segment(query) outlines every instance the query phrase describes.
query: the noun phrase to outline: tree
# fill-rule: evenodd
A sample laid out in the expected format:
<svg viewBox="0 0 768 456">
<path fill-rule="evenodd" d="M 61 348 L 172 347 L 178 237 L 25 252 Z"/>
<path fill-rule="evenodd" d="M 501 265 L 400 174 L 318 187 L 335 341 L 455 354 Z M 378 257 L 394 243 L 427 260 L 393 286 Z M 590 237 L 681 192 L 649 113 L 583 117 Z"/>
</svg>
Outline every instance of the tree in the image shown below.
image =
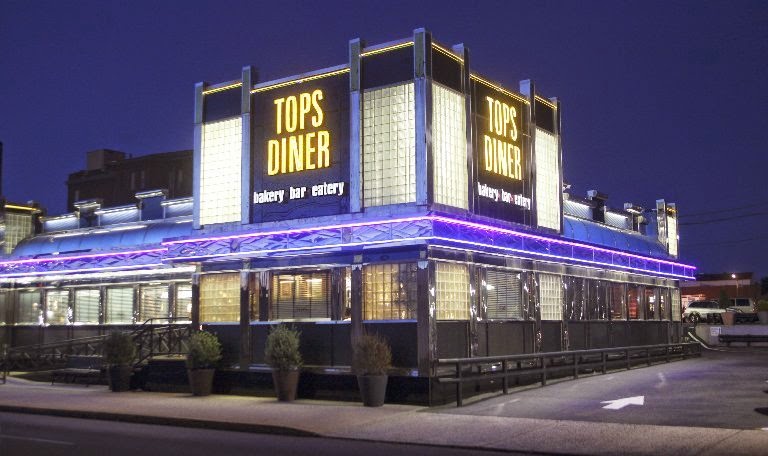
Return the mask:
<svg viewBox="0 0 768 456">
<path fill-rule="evenodd" d="M 760 282 L 761 296 L 763 296 L 768 295 L 768 276 L 761 278 Z"/>
<path fill-rule="evenodd" d="M 719 302 L 719 306 L 722 308 L 726 308 L 731 306 L 730 298 L 728 296 L 725 290 L 721 288 L 720 293 Z"/>
</svg>

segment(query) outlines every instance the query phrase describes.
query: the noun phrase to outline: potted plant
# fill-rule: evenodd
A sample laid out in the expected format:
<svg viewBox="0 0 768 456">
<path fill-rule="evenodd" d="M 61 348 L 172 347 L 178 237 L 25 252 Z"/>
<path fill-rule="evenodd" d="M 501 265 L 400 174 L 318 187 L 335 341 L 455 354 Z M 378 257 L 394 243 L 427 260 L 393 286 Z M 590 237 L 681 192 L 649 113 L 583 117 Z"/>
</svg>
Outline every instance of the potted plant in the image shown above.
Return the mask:
<svg viewBox="0 0 768 456">
<path fill-rule="evenodd" d="M 364 334 L 353 344 L 353 369 L 357 376 L 358 384 L 364 406 L 373 407 L 382 406 L 385 400 L 388 377 L 387 372 L 391 365 L 391 350 L 387 342 L 377 334 Z"/>
<path fill-rule="evenodd" d="M 191 391 L 194 396 L 206 396 L 211 394 L 213 380 L 216 364 L 222 357 L 221 350 L 221 345 L 216 335 L 202 330 L 191 335 L 188 342 L 188 352 L 186 362 L 188 375 Z"/>
<path fill-rule="evenodd" d="M 299 375 L 299 370 L 302 365 L 302 357 L 300 351 L 300 334 L 298 330 L 282 325 L 278 325 L 271 330 L 266 340 L 265 355 L 266 362 L 272 369 L 273 384 L 279 401 L 293 401 L 296 397 Z"/>
<path fill-rule="evenodd" d="M 768 324 L 768 299 L 765 299 L 758 301 L 757 308 L 757 312 L 759 320 L 761 324 Z"/>
<path fill-rule="evenodd" d="M 132 363 L 136 355 L 136 347 L 131 334 L 126 332 L 114 331 L 108 335 L 103 344 L 103 355 L 104 361 L 107 366 L 110 389 L 115 392 L 126 391 L 130 390 L 130 382 L 133 371 L 133 367 Z"/>
</svg>

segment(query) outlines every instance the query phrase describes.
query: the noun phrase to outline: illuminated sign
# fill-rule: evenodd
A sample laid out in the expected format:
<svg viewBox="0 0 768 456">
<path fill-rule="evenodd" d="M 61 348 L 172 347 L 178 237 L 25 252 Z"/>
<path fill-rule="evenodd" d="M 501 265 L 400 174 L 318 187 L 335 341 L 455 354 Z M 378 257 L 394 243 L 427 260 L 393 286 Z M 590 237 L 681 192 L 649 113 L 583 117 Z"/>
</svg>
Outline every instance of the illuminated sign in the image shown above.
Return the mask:
<svg viewBox="0 0 768 456">
<path fill-rule="evenodd" d="M 302 93 L 297 96 L 280 97 L 274 100 L 276 121 L 275 125 L 277 138 L 268 140 L 267 144 L 268 168 L 268 175 L 274 175 L 282 173 L 289 173 L 328 167 L 330 162 L 330 136 L 328 130 L 307 131 L 322 127 L 325 119 L 321 105 L 323 98 L 323 90 L 317 89 L 310 93 Z"/>
<path fill-rule="evenodd" d="M 253 93 L 253 134 L 252 141 L 253 169 L 252 222 L 272 221 L 340 214 L 349 211 L 349 116 L 348 73 L 338 73 L 299 84 L 291 84 Z"/>
<path fill-rule="evenodd" d="M 475 180 L 474 191 L 477 214 L 528 225 L 531 223 L 531 191 L 528 125 L 529 120 L 528 107 L 521 100 L 473 78 L 472 85 L 475 161 Z"/>
</svg>

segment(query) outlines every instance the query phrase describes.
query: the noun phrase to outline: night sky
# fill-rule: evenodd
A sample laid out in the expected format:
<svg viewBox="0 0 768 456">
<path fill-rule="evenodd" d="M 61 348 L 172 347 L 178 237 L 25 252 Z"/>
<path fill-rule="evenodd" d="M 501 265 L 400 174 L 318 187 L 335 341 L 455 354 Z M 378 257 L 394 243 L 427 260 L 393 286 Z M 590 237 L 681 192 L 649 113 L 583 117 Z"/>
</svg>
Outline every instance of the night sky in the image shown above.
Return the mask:
<svg viewBox="0 0 768 456">
<path fill-rule="evenodd" d="M 437 41 L 449 45 L 464 43 L 470 51 L 474 70 L 515 90 L 520 79 L 533 79 L 542 95 L 560 98 L 563 108 L 564 173 L 572 194 L 583 196 L 592 188 L 609 195 L 608 206 L 618 208 L 628 201 L 651 209 L 659 197 L 677 203 L 680 215 L 681 259 L 705 272 L 755 272 L 757 278 L 768 275 L 768 7 L 768 2 L 574 1 L 464 1 L 295 2 L 287 1 L 0 1 L 0 139 L 4 144 L 2 193 L 13 202 L 38 201 L 53 215 L 65 212 L 67 174 L 84 169 L 86 151 L 105 147 L 139 155 L 192 148 L 193 85 L 198 81 L 221 82 L 239 78 L 242 66 L 253 64 L 264 81 L 347 62 L 348 40 L 359 37 L 370 45 L 410 36 L 414 28 L 426 27 Z"/>
</svg>

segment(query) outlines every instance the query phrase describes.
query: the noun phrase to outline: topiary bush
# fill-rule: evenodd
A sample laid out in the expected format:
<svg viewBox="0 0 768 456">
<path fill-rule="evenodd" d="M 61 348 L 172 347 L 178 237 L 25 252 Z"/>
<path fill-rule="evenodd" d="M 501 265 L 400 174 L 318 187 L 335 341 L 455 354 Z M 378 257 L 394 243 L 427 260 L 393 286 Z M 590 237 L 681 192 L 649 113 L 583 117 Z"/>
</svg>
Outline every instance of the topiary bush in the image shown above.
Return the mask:
<svg viewBox="0 0 768 456">
<path fill-rule="evenodd" d="M 186 363 L 189 369 L 213 369 L 221 358 L 221 354 L 222 348 L 217 336 L 209 332 L 199 331 L 191 335 L 188 342 L 188 351 Z"/>
<path fill-rule="evenodd" d="M 353 368 L 356 374 L 361 375 L 385 375 L 390 367 L 392 358 L 390 346 L 382 337 L 377 334 L 363 334 L 353 346 Z"/>
<path fill-rule="evenodd" d="M 118 331 L 112 331 L 104 341 L 102 348 L 104 362 L 109 365 L 129 365 L 134 359 L 136 355 L 136 347 L 132 336 L 130 333 Z"/>
<path fill-rule="evenodd" d="M 266 340 L 265 355 L 266 363 L 274 369 L 279 370 L 291 370 L 300 368 L 303 363 L 302 357 L 300 351 L 300 332 L 285 325 L 278 325 L 271 330 Z"/>
</svg>

